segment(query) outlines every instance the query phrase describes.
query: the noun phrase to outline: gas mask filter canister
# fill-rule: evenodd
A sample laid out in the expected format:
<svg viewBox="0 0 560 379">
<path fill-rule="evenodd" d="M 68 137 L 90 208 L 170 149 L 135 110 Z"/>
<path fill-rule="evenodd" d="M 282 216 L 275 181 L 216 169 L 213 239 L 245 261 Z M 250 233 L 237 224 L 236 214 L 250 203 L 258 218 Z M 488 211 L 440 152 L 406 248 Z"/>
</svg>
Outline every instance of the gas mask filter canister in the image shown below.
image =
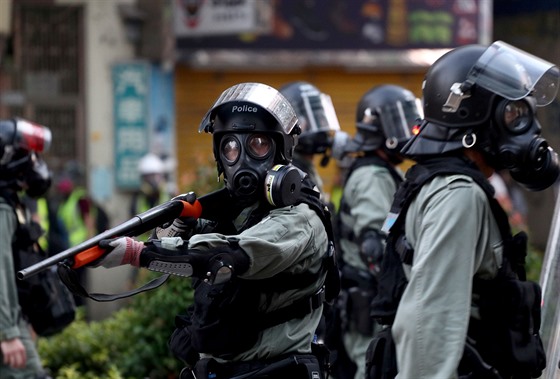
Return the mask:
<svg viewBox="0 0 560 379">
<path fill-rule="evenodd" d="M 275 165 L 267 174 L 265 182 L 265 190 L 267 202 L 276 207 L 283 207 L 295 204 L 300 194 L 303 177 L 301 171 L 294 166 L 288 165 Z"/>
<path fill-rule="evenodd" d="M 548 144 L 546 140 L 540 136 L 541 127 L 534 116 L 534 99 L 529 97 L 523 100 L 511 101 L 503 101 L 496 109 L 496 119 L 499 131 L 496 140 L 498 147 L 498 158 L 501 165 L 510 171 L 512 178 L 532 191 L 538 191 L 543 190 L 554 184 L 560 174 L 560 168 L 557 155 Z"/>
</svg>

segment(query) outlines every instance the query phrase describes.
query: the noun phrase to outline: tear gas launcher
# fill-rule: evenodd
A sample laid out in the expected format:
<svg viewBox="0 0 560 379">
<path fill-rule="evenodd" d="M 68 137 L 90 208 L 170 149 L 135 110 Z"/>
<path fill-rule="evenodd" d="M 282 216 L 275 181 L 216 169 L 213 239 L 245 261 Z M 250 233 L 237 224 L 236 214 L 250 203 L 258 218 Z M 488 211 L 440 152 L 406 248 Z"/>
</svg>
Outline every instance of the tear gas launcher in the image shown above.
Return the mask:
<svg viewBox="0 0 560 379">
<path fill-rule="evenodd" d="M 148 210 L 135 216 L 127 221 L 89 239 L 79 244 L 47 258 L 44 260 L 17 272 L 18 279 L 25 279 L 47 269 L 49 267 L 64 261 L 69 262 L 69 266 L 75 269 L 82 267 L 98 259 L 104 255 L 105 251 L 98 246 L 101 240 L 127 236 L 131 237 L 140 235 L 156 228 L 179 217 L 188 217 L 197 218 L 201 217 L 202 211 L 202 206 L 201 201 L 204 202 L 205 196 L 195 200 L 192 204 L 184 200 L 180 200 L 181 195 L 171 200 Z"/>
</svg>

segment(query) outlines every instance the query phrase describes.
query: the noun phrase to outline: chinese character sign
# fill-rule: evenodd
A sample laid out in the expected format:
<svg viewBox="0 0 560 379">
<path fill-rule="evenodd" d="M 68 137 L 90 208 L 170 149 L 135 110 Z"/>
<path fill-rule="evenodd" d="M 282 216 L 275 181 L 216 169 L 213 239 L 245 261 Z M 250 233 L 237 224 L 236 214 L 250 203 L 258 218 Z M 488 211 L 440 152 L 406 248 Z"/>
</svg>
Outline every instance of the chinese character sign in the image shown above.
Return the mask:
<svg viewBox="0 0 560 379">
<path fill-rule="evenodd" d="M 277 49 L 298 50 L 315 49 L 339 50 L 382 49 L 390 50 L 427 48 L 431 49 L 452 48 L 461 45 L 488 41 L 491 27 L 492 2 L 487 0 L 320 0 L 313 1 L 291 0 L 266 1 L 262 0 L 238 0 L 234 1 L 220 0 L 174 0 L 175 31 L 177 38 L 177 47 L 183 49 L 253 49 L 272 50 Z M 260 18 L 271 27 L 248 29 Z"/>
<path fill-rule="evenodd" d="M 114 65 L 112 70 L 114 105 L 115 155 L 115 180 L 117 188 L 126 189 L 138 188 L 139 182 L 137 167 L 138 160 L 148 151 L 149 93 L 150 65 L 146 63 L 137 62 Z"/>
</svg>

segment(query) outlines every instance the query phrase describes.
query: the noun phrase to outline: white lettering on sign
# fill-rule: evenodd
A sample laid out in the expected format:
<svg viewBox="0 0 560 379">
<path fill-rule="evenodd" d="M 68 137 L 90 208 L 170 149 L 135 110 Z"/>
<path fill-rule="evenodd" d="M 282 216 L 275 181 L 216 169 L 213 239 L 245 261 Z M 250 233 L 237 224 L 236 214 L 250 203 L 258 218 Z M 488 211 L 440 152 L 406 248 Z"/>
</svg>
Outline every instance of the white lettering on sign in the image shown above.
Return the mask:
<svg viewBox="0 0 560 379">
<path fill-rule="evenodd" d="M 232 113 L 237 112 L 251 112 L 255 113 L 258 111 L 257 107 L 255 107 L 247 105 L 243 105 L 241 106 L 233 106 L 232 109 Z"/>
</svg>

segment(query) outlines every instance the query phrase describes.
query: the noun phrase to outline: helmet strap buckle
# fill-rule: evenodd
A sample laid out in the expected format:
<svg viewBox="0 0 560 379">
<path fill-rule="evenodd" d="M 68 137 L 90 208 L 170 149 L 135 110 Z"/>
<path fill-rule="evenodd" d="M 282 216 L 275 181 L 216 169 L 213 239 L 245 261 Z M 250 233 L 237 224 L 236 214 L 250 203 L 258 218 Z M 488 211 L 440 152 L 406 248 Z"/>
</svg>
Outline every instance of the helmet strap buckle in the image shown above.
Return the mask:
<svg viewBox="0 0 560 379">
<path fill-rule="evenodd" d="M 468 148 L 467 149 L 472 147 L 476 144 L 477 138 L 475 133 L 467 133 L 469 134 L 465 134 L 462 139 L 462 144 L 464 148 Z"/>
<path fill-rule="evenodd" d="M 463 99 L 470 98 L 470 89 L 472 85 L 468 82 L 464 82 L 462 83 L 455 83 L 451 86 L 449 95 L 445 103 L 442 107 L 442 111 L 448 113 L 455 113 L 458 109 Z"/>
</svg>

